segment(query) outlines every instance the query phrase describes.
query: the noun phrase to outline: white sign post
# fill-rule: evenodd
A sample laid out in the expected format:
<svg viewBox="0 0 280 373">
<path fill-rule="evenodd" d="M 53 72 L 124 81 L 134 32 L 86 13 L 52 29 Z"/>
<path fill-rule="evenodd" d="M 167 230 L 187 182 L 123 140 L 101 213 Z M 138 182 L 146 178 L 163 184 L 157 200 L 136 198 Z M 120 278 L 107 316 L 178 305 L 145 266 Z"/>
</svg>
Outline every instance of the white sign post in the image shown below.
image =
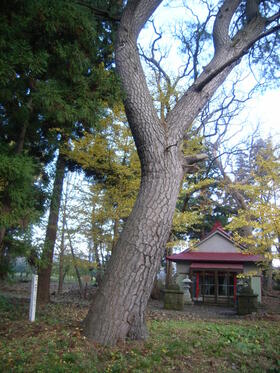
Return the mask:
<svg viewBox="0 0 280 373">
<path fill-rule="evenodd" d="M 38 275 L 32 274 L 31 290 L 31 294 L 29 312 L 29 320 L 32 322 L 36 321 L 35 320 L 36 307 L 37 295 L 37 289 L 38 279 Z"/>
</svg>

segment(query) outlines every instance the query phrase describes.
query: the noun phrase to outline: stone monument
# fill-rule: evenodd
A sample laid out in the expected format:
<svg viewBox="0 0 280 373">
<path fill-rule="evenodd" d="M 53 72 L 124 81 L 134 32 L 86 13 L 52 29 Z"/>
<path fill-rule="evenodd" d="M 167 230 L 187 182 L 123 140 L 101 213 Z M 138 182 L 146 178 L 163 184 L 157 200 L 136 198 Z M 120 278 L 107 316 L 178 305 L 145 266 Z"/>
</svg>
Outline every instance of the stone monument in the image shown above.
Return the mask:
<svg viewBox="0 0 280 373">
<path fill-rule="evenodd" d="M 184 304 L 191 305 L 193 304 L 193 302 L 191 298 L 190 289 L 190 288 L 192 281 L 190 280 L 188 274 L 185 279 L 182 281 L 184 290 Z"/>
</svg>

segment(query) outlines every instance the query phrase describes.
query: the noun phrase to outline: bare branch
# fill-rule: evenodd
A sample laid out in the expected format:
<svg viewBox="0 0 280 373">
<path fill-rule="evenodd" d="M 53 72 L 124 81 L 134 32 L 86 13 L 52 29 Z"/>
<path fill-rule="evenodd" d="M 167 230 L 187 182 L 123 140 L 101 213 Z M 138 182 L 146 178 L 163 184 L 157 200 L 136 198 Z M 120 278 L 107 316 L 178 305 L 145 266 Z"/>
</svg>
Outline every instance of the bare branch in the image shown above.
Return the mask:
<svg viewBox="0 0 280 373">
<path fill-rule="evenodd" d="M 167 84 L 171 86 L 171 81 L 168 75 L 162 67 L 160 63 L 162 58 L 161 57 L 159 61 L 155 58 L 156 44 L 162 37 L 162 33 L 158 32 L 153 21 L 152 22 L 153 28 L 155 33 L 157 36 L 153 41 L 151 47 L 151 57 L 148 57 L 141 47 L 140 48 L 140 56 L 144 58 L 146 62 L 155 66 L 158 71 L 163 75 L 167 83 Z"/>
<path fill-rule="evenodd" d="M 207 159 L 208 157 L 208 155 L 204 153 L 200 153 L 202 154 L 198 154 L 189 156 L 185 156 L 183 160 L 182 166 L 185 173 L 192 173 L 196 172 L 199 168 L 198 163 L 199 163 Z"/>
<path fill-rule="evenodd" d="M 267 25 L 272 23 L 273 22 L 279 19 L 280 19 L 280 12 L 277 13 L 270 17 L 266 19 L 266 23 Z"/>
</svg>

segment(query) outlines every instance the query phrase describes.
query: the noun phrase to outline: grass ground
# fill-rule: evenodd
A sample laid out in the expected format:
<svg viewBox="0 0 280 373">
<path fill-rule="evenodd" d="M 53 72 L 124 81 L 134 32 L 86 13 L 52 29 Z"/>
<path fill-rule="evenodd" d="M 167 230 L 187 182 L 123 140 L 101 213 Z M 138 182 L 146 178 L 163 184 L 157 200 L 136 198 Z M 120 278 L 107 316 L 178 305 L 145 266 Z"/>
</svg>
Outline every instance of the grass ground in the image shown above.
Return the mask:
<svg viewBox="0 0 280 373">
<path fill-rule="evenodd" d="M 91 343 L 83 337 L 80 323 L 88 309 L 72 305 L 58 304 L 52 304 L 44 308 L 39 309 L 36 322 L 32 323 L 28 322 L 28 304 L 20 299 L 14 299 L 0 296 L 0 372 L 20 372 L 24 373 L 41 372 L 55 373 L 66 372 L 84 372 L 89 373 L 102 372 L 200 372 L 255 372 L 280 372 L 280 327 L 279 322 L 272 321 L 234 320 L 236 321 L 220 320 L 215 322 L 194 320 L 163 320 L 154 318 L 148 321 L 150 337 L 147 341 L 142 343 L 126 341 L 113 348 L 99 346 Z"/>
</svg>

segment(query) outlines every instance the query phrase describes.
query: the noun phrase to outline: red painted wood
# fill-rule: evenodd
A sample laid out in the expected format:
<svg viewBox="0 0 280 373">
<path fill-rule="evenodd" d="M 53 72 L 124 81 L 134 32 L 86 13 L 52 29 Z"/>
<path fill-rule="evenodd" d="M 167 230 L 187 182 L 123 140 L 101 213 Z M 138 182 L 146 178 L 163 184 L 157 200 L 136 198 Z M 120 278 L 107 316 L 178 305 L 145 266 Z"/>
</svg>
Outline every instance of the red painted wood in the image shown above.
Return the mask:
<svg viewBox="0 0 280 373">
<path fill-rule="evenodd" d="M 243 269 L 243 264 L 224 263 L 219 263 L 205 262 L 207 263 L 199 262 L 195 262 L 197 263 L 192 263 L 190 267 L 192 269 L 220 269 L 229 270 L 229 269 L 233 270 L 242 271 Z"/>
<path fill-rule="evenodd" d="M 195 252 L 191 251 L 187 252 L 183 252 L 178 254 L 174 254 L 166 257 L 168 260 L 175 261 L 182 261 L 203 262 L 201 261 L 208 262 L 221 262 L 225 263 L 228 262 L 233 263 L 256 262 L 260 261 L 263 259 L 261 255 L 252 255 L 238 252 L 234 253 L 226 252 L 227 253 L 211 252 Z"/>
</svg>

